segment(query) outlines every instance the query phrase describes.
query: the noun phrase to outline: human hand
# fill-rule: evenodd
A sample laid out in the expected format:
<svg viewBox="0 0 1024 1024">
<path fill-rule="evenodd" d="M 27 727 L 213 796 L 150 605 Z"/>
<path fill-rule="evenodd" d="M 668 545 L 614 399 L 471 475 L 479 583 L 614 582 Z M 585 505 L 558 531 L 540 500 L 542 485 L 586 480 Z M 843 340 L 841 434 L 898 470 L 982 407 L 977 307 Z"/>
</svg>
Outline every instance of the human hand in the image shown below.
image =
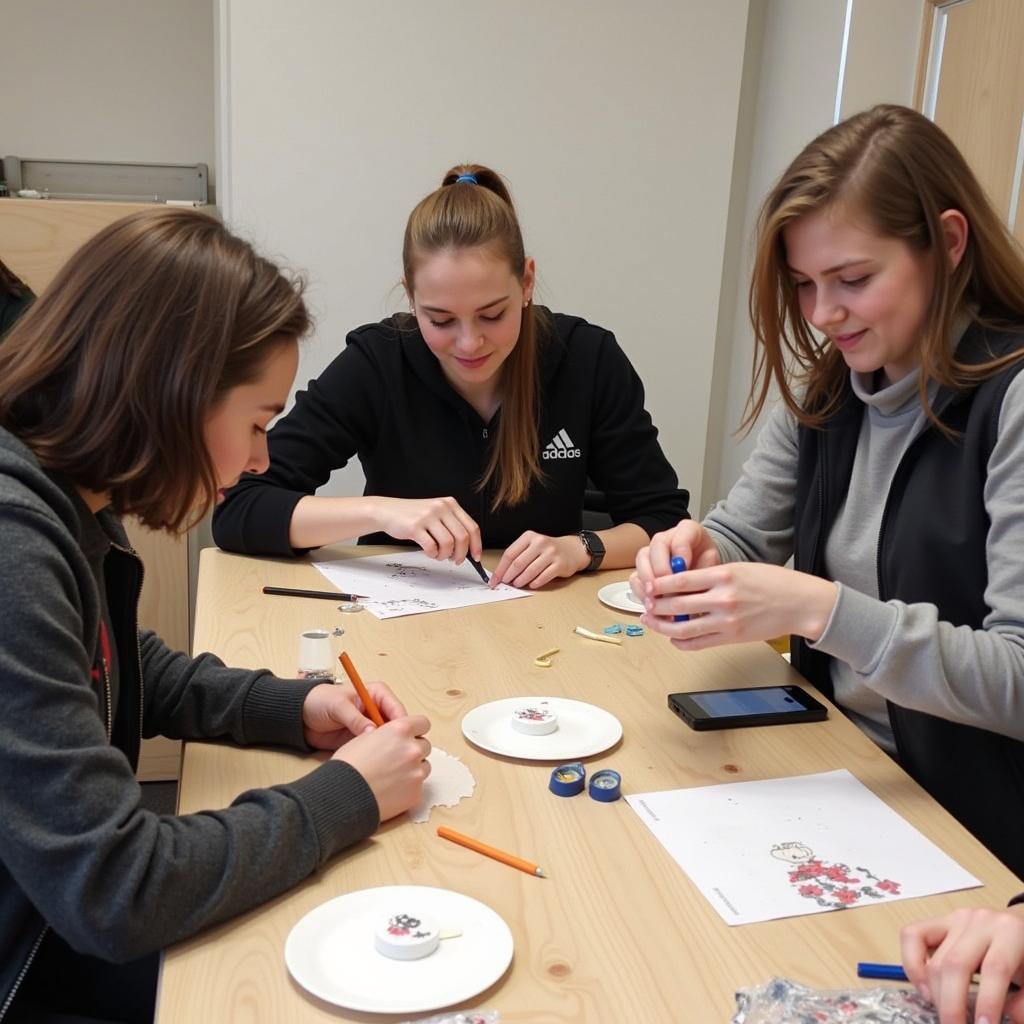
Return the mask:
<svg viewBox="0 0 1024 1024">
<path fill-rule="evenodd" d="M 440 560 L 450 559 L 459 565 L 469 553 L 478 561 L 482 556 L 482 542 L 479 527 L 452 497 L 420 499 L 406 499 L 375 496 L 372 500 L 373 514 L 382 531 L 397 539 L 414 541 L 430 557 Z"/>
<path fill-rule="evenodd" d="M 336 684 L 325 683 L 312 688 L 308 693 L 302 709 L 304 737 L 310 748 L 333 751 L 353 737 L 376 728 L 366 715 L 361 701 L 350 684 Z M 406 714 L 406 708 L 383 682 L 370 682 L 367 688 L 386 721 L 399 718 Z"/>
<path fill-rule="evenodd" d="M 551 537 L 528 530 L 509 546 L 502 555 L 490 578 L 490 584 L 492 588 L 503 582 L 516 587 L 527 587 L 538 589 L 557 577 L 570 577 L 590 565 L 590 558 L 578 535 Z"/>
<path fill-rule="evenodd" d="M 672 529 L 655 534 L 648 546 L 640 549 L 636 559 L 636 571 L 630 579 L 631 588 L 637 597 L 643 601 L 646 593 L 646 584 L 653 583 L 657 577 L 671 574 L 670 560 L 674 556 L 682 556 L 688 569 L 706 568 L 720 564 L 720 556 L 709 532 L 696 520 L 682 520 Z"/>
<path fill-rule="evenodd" d="M 984 908 L 960 908 L 943 917 L 916 923 L 903 928 L 900 937 L 903 965 L 908 977 L 925 998 L 933 1002 L 939 1014 L 940 1024 L 966 1024 L 968 990 L 974 973 L 980 971 L 981 976 L 974 1013 L 975 1024 L 998 1024 L 1003 1013 L 1015 1024 L 1024 1023 L 1024 991 L 1007 996 L 1009 983 L 1024 984 L 1024 907 L 1016 906 L 1003 911 Z"/>
<path fill-rule="evenodd" d="M 423 784 L 432 767 L 426 759 L 431 749 L 430 741 L 423 738 L 430 727 L 429 719 L 420 715 L 399 717 L 374 730 L 356 736 L 335 752 L 332 759 L 347 762 L 360 773 L 371 789 L 377 801 L 381 822 L 409 810 L 419 800 Z"/>
<path fill-rule="evenodd" d="M 792 633 L 813 641 L 820 638 L 836 601 L 839 589 L 835 583 L 818 577 L 777 566 L 760 563 L 735 562 L 660 576 L 642 583 L 640 593 L 646 609 L 640 620 L 646 627 L 669 637 L 679 650 L 693 651 L 728 643 L 767 640 L 780 635 Z M 689 621 L 674 621 L 677 615 L 689 615 Z"/>
</svg>

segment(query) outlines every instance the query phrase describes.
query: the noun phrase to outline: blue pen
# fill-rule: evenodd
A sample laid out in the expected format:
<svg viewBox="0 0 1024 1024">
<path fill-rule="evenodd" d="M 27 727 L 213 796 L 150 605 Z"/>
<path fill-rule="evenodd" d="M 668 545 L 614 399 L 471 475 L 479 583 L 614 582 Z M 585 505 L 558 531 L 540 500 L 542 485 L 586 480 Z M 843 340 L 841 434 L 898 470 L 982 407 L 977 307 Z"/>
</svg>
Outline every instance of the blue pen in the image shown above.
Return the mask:
<svg viewBox="0 0 1024 1024">
<path fill-rule="evenodd" d="M 672 556 L 670 560 L 670 567 L 672 572 L 675 573 L 686 571 L 686 562 L 684 558 L 680 556 Z M 689 621 L 689 616 L 684 614 L 673 616 L 675 622 L 685 621 Z"/>
<path fill-rule="evenodd" d="M 862 978 L 901 981 L 905 982 L 909 980 L 902 966 L 894 964 L 867 963 L 862 962 L 857 964 L 857 976 Z"/>
</svg>

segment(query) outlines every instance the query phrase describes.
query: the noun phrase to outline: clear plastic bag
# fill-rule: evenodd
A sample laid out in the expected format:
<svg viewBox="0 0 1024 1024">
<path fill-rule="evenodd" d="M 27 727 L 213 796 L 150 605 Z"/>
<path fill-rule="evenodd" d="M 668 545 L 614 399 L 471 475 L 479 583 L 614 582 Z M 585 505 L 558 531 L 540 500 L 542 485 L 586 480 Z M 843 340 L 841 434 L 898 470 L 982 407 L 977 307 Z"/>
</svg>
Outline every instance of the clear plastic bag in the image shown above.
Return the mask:
<svg viewBox="0 0 1024 1024">
<path fill-rule="evenodd" d="M 767 983 L 742 989 L 736 993 L 737 1009 L 730 1024 L 939 1024 L 938 1017 L 931 1005 L 913 988 L 878 987 L 829 990 L 812 989 L 787 979 L 773 978 Z"/>
<path fill-rule="evenodd" d="M 459 1011 L 444 1013 L 427 1018 L 419 1018 L 414 1021 L 408 1021 L 404 1024 L 500 1024 L 500 1014 L 495 1011 Z"/>
</svg>

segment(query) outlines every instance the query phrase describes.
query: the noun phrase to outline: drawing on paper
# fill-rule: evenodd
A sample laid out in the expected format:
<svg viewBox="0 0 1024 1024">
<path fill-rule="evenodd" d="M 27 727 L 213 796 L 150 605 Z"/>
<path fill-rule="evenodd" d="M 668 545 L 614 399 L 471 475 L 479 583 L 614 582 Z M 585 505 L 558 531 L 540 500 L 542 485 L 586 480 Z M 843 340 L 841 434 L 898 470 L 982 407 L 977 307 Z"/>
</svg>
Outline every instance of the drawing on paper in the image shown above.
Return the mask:
<svg viewBox="0 0 1024 1024">
<path fill-rule="evenodd" d="M 792 866 L 787 879 L 802 897 L 814 900 L 819 906 L 838 909 L 854 906 L 863 900 L 880 900 L 900 895 L 901 884 L 892 880 L 880 878 L 862 866 L 852 869 L 844 863 L 831 864 L 814 857 L 813 850 L 805 844 L 797 842 L 775 844 L 771 849 L 771 856 Z"/>
<path fill-rule="evenodd" d="M 530 592 L 500 584 L 492 589 L 482 583 L 468 562 L 458 566 L 448 561 L 435 561 L 420 550 L 409 553 L 378 555 L 331 562 L 314 563 L 316 568 L 341 591 L 369 595 L 361 604 L 379 619 L 472 606 L 529 596 Z"/>
<path fill-rule="evenodd" d="M 627 802 L 703 893 L 725 923 L 734 925 L 866 906 L 978 886 L 977 881 L 845 769 L 805 775 L 626 795 Z"/>
</svg>

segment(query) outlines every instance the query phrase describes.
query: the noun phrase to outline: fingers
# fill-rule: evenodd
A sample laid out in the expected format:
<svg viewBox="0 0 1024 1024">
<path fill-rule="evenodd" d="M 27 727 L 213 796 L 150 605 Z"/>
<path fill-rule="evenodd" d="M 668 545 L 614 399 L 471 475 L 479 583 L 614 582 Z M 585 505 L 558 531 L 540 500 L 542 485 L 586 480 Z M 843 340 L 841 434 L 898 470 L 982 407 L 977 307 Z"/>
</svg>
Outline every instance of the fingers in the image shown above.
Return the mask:
<svg viewBox="0 0 1024 1024">
<path fill-rule="evenodd" d="M 906 926 L 900 932 L 901 956 L 904 969 L 911 983 L 928 999 L 932 998 L 928 985 L 927 962 L 929 952 L 940 944 L 948 932 L 948 926 L 944 919 L 935 919 Z"/>
<path fill-rule="evenodd" d="M 467 553 L 479 562 L 482 558 L 483 550 L 482 538 L 478 524 L 453 499 L 454 513 L 467 538 L 467 546 L 458 560 L 460 562 L 464 559 Z"/>
<path fill-rule="evenodd" d="M 377 681 L 368 683 L 367 688 L 387 722 L 398 718 L 404 717 L 407 713 L 405 706 L 385 683 Z"/>
<path fill-rule="evenodd" d="M 491 574 L 490 585 L 493 589 L 500 583 L 504 582 L 510 566 L 529 545 L 529 533 L 524 533 L 503 552 L 496 567 Z"/>
<path fill-rule="evenodd" d="M 631 584 L 637 596 L 642 598 L 646 592 L 645 583 L 654 581 L 655 575 L 651 562 L 650 553 L 650 547 L 646 546 L 639 550 L 636 557 L 636 584 L 631 577 Z"/>
<path fill-rule="evenodd" d="M 527 531 L 504 552 L 491 577 L 491 585 L 495 586 L 500 582 L 505 582 L 515 587 L 537 589 L 557 577 L 571 576 L 580 569 L 579 558 L 584 551 L 577 536 L 554 537 Z"/>
<path fill-rule="evenodd" d="M 992 940 L 981 962 L 981 978 L 975 1011 L 975 1021 L 986 1019 L 992 1024 L 999 1021 L 1011 982 L 1017 978 L 1024 963 L 1024 925 L 1018 918 L 1002 912 L 996 917 Z M 1015 996 L 1011 1001 L 1019 1004 L 1015 1011 L 1016 1017 L 1011 1014 L 1011 1020 L 1024 1020 L 1024 1002 Z"/>
<path fill-rule="evenodd" d="M 428 556 L 440 560 L 450 559 L 460 564 L 470 552 L 478 561 L 482 554 L 482 541 L 478 525 L 451 496 L 432 499 L 407 499 L 407 504 L 412 507 L 412 515 L 405 532 Z"/>
<path fill-rule="evenodd" d="M 941 1024 L 966 1024 L 968 1017 L 968 994 L 975 972 L 980 970 L 981 977 L 974 1012 L 974 1021 L 995 1024 L 1001 1019 L 1009 987 L 1024 965 L 1024 920 L 1012 912 L 977 908 L 958 910 L 944 917 L 908 926 L 901 933 L 901 952 L 908 977 L 936 1007 Z M 1024 999 L 1009 1014 L 1024 1015 Z"/>
<path fill-rule="evenodd" d="M 691 566 L 694 561 L 694 550 L 702 547 L 701 541 L 707 536 L 702 526 L 693 520 L 684 520 L 671 529 L 655 535 L 649 546 L 649 557 L 653 578 L 671 575 L 671 557 L 678 555 L 685 559 L 687 566 Z"/>
</svg>

